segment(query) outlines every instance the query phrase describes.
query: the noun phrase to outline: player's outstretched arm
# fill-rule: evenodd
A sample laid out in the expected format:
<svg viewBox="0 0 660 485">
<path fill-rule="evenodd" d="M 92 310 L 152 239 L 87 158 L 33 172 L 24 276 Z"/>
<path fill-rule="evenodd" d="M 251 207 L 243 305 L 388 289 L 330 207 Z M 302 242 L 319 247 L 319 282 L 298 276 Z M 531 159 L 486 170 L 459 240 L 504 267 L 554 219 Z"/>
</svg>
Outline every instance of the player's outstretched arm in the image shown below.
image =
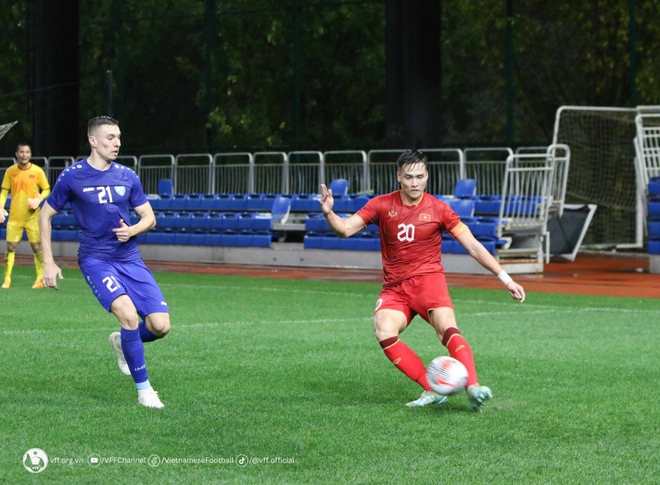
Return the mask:
<svg viewBox="0 0 660 485">
<path fill-rule="evenodd" d="M 526 295 L 523 287 L 514 281 L 502 268 L 495 258 L 487 250 L 472 234 L 469 228 L 465 227 L 465 231 L 456 238 L 463 247 L 467 250 L 469 254 L 483 266 L 499 278 L 506 287 L 513 298 L 524 302 Z"/>
<path fill-rule="evenodd" d="M 57 279 L 63 279 L 61 269 L 55 264 L 52 251 L 51 239 L 52 231 L 51 221 L 53 216 L 58 213 L 46 202 L 43 207 L 39 215 L 38 222 L 40 233 L 41 242 L 44 260 L 44 275 L 42 281 L 45 287 L 50 287 L 57 290 Z"/>
<path fill-rule="evenodd" d="M 332 209 L 334 205 L 334 199 L 332 195 L 332 191 L 322 184 L 321 187 L 321 199 L 319 200 L 322 212 L 329 226 L 337 236 L 343 238 L 352 236 L 361 230 L 365 227 L 364 221 L 356 214 L 354 214 L 347 219 L 344 219 L 333 212 Z"/>
</svg>

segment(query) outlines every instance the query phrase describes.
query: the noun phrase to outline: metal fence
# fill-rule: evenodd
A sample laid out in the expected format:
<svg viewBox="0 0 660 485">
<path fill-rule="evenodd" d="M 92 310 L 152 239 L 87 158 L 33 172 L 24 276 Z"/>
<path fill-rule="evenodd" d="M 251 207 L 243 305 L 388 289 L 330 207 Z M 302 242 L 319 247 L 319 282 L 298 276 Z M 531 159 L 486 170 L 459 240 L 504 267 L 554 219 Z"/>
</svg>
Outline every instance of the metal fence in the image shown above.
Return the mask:
<svg viewBox="0 0 660 485">
<path fill-rule="evenodd" d="M 232 152 L 213 154 L 204 153 L 182 154 L 153 154 L 118 157 L 117 162 L 135 170 L 142 182 L 145 194 L 158 194 L 158 182 L 163 179 L 172 180 L 174 194 L 237 194 L 257 193 L 280 194 L 303 194 L 318 193 L 321 185 L 341 178 L 349 181 L 348 194 L 381 194 L 391 192 L 398 187 L 396 161 L 403 150 L 389 150 L 302 151 L 288 152 Z M 466 178 L 474 178 L 477 182 L 477 194 L 494 195 L 502 193 L 507 158 L 514 154 L 510 148 L 495 147 L 474 149 L 443 148 L 439 149 L 421 149 L 428 157 L 429 178 L 426 192 L 436 195 L 452 195 L 457 181 Z M 63 170 L 83 157 L 51 157 L 42 161 L 52 186 Z M 561 158 L 563 170 L 556 178 L 565 185 L 569 154 L 567 149 L 559 155 L 556 149 L 543 148 L 548 158 Z M 0 174 L 15 161 L 11 158 L 0 159 Z"/>
</svg>

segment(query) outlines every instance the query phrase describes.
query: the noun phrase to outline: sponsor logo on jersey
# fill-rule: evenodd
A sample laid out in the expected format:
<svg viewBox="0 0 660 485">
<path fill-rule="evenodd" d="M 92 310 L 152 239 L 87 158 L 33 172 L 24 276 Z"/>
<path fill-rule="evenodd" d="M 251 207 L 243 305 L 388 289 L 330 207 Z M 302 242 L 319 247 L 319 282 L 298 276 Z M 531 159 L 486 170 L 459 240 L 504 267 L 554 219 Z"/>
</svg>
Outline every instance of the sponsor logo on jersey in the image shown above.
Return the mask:
<svg viewBox="0 0 660 485">
<path fill-rule="evenodd" d="M 96 190 L 92 187 L 87 187 L 83 188 L 83 193 L 90 192 Z"/>
<path fill-rule="evenodd" d="M 388 217 L 393 218 L 397 216 L 399 214 L 395 211 L 389 211 L 388 213 Z"/>
<path fill-rule="evenodd" d="M 427 222 L 430 222 L 431 220 L 431 215 L 429 214 L 421 213 L 419 216 L 419 220 Z"/>
<path fill-rule="evenodd" d="M 123 186 L 115 186 L 114 189 L 117 194 L 121 196 L 123 196 L 126 192 L 126 188 Z"/>
</svg>

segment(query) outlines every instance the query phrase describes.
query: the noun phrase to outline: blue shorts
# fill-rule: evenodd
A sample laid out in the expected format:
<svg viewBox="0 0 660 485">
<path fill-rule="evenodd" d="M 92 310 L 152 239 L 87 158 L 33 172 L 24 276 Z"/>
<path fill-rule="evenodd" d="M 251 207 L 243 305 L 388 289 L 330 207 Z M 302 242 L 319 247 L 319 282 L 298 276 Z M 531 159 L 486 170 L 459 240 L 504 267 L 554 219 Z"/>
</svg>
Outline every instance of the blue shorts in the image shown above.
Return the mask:
<svg viewBox="0 0 660 485">
<path fill-rule="evenodd" d="M 129 296 L 136 308 L 138 314 L 143 319 L 151 313 L 169 313 L 166 301 L 151 272 L 141 260 L 127 263 L 122 263 L 92 258 L 86 258 L 78 262 L 80 269 L 85 279 L 99 302 L 107 311 L 111 313 L 111 304 L 118 297 L 125 294 Z"/>
</svg>

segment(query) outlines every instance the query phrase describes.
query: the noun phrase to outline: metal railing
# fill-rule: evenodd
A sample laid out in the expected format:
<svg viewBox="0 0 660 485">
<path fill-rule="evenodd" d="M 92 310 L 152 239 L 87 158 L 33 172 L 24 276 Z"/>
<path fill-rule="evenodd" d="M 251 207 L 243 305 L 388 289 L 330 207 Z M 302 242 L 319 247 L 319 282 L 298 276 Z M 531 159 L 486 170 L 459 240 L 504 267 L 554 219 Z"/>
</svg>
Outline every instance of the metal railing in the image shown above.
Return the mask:
<svg viewBox="0 0 660 485">
<path fill-rule="evenodd" d="M 117 161 L 135 170 L 142 182 L 146 194 L 158 194 L 158 181 L 171 178 L 174 194 L 195 193 L 222 194 L 249 193 L 289 194 L 318 193 L 320 184 L 329 184 L 332 180 L 341 178 L 349 181 L 349 194 L 363 193 L 384 194 L 398 188 L 396 161 L 404 149 L 383 149 L 366 152 L 362 150 L 270 152 L 226 152 L 213 155 L 206 153 L 178 154 L 148 154 L 137 157 L 128 155 L 118 157 Z M 515 154 L 508 148 L 461 148 L 421 149 L 428 156 L 429 176 L 427 192 L 436 195 L 451 195 L 458 180 L 471 177 L 477 179 L 477 195 L 502 195 L 507 158 Z M 517 151 L 516 160 L 533 159 L 545 164 L 552 160 L 557 168 L 553 178 L 553 196 L 555 201 L 564 202 L 570 150 L 566 145 L 552 145 L 548 147 L 524 147 Z M 53 185 L 61 172 L 77 160 L 72 157 L 51 157 L 43 161 L 50 181 Z M 13 158 L 1 159 L 13 162 Z"/>
</svg>

